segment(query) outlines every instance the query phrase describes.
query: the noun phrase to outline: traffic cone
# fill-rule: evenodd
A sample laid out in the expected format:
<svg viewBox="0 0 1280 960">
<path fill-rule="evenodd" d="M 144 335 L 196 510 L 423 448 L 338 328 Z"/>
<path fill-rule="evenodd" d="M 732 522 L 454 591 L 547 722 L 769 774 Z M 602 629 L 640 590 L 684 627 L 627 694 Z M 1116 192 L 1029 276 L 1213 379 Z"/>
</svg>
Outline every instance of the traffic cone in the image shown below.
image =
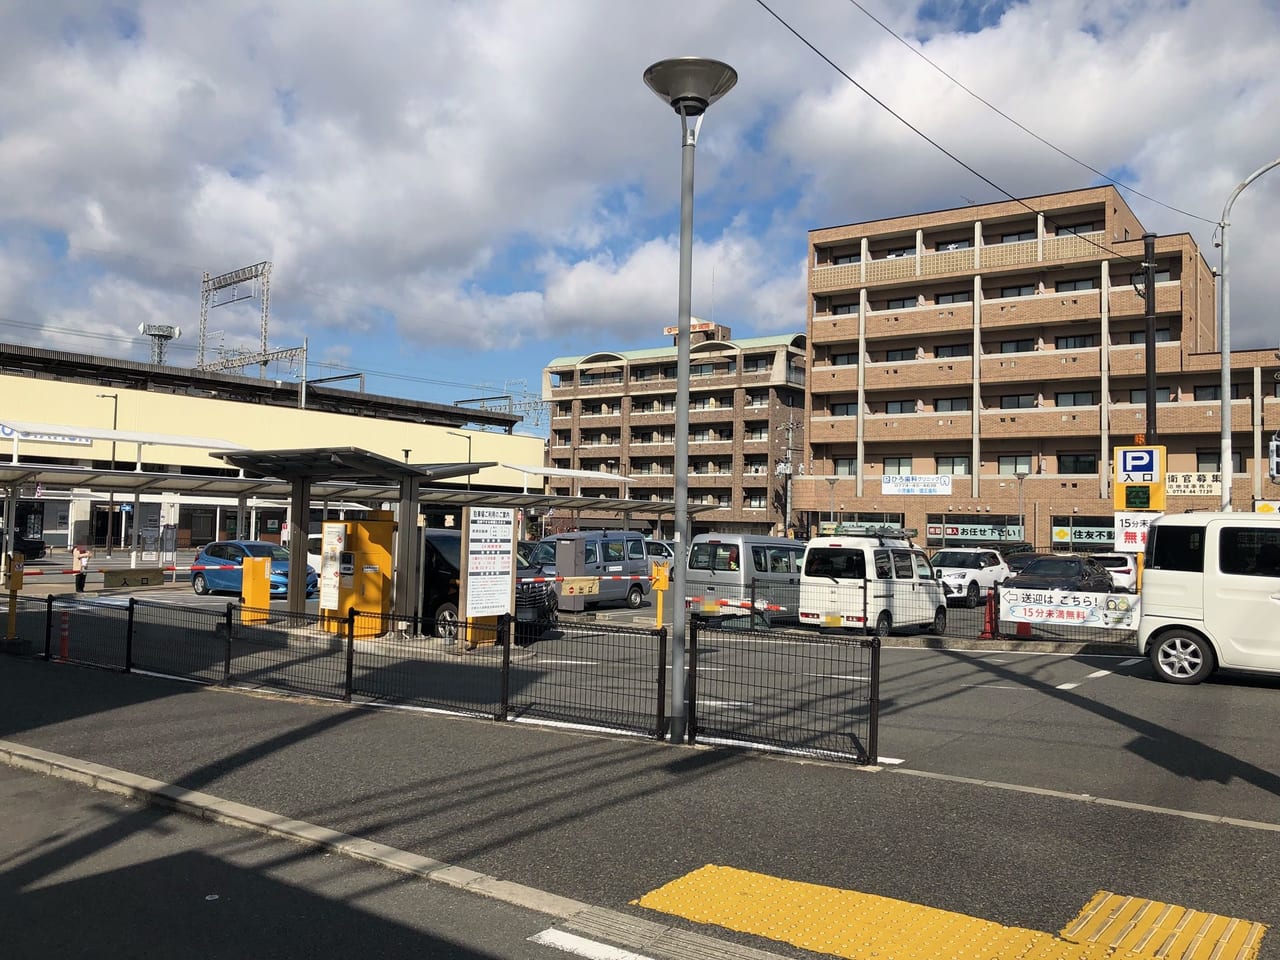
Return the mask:
<svg viewBox="0 0 1280 960">
<path fill-rule="evenodd" d="M 988 640 L 996 639 L 997 625 L 998 616 L 996 602 L 996 590 L 993 588 L 988 590 L 984 614 L 984 622 L 982 631 L 977 639 Z"/>
</svg>

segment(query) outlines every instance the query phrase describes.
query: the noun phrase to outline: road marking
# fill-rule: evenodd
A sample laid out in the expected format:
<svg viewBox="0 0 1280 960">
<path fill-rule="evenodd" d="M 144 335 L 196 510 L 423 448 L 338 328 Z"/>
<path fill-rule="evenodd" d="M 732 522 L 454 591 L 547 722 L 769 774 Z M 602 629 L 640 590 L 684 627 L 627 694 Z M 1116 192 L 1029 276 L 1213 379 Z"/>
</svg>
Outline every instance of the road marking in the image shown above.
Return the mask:
<svg viewBox="0 0 1280 960">
<path fill-rule="evenodd" d="M 1029 687 L 988 683 L 965 683 L 961 686 L 988 689 L 997 689 L 1012 690 L 1026 692 L 1035 692 L 1033 688 Z"/>
<path fill-rule="evenodd" d="M 1085 677 L 1085 680 L 1102 678 L 1108 676 L 1113 675 L 1113 671 L 1105 669 L 1101 669 L 1089 674 Z M 1080 686 L 1083 681 L 1077 682 L 1070 682 L 1057 685 L 1054 689 L 1061 690 L 1070 690 Z"/>
<path fill-rule="evenodd" d="M 836 675 L 826 674 L 818 674 L 808 673 L 802 675 L 811 677 L 820 678 L 836 679 L 854 681 L 868 681 L 870 677 L 862 676 Z"/>
<path fill-rule="evenodd" d="M 1100 891 L 1058 935 L 1001 924 L 980 918 L 871 894 L 779 878 L 723 866 L 707 865 L 642 896 L 634 905 L 841 958 L 938 956 L 1072 960 L 1128 955 L 1145 958 L 1178 956 L 1186 960 L 1255 960 L 1266 928 L 1260 924 Z"/>
<path fill-rule="evenodd" d="M 700 706 L 715 708 L 736 709 L 748 708 L 754 705 L 748 701 L 727 701 L 707 700 L 699 699 L 696 703 Z"/>
<path fill-rule="evenodd" d="M 1130 658 L 1121 662 L 1118 666 L 1125 667 L 1135 665 L 1144 662 L 1144 658 Z"/>
<path fill-rule="evenodd" d="M 590 665 L 594 666 L 600 663 L 597 661 L 590 661 L 559 659 L 539 659 L 538 662 L 542 664 L 571 665 Z"/>
<path fill-rule="evenodd" d="M 553 928 L 543 931 L 528 938 L 530 942 L 551 947 L 565 952 L 595 960 L 652 960 L 646 956 L 626 950 L 610 946 Z"/>
</svg>

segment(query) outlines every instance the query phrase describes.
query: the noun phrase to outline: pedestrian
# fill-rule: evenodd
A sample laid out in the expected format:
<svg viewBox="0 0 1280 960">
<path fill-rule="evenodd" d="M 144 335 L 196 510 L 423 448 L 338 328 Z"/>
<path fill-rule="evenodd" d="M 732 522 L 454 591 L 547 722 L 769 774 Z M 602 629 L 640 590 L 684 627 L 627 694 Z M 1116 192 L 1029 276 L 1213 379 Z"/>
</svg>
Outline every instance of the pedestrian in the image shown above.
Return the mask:
<svg viewBox="0 0 1280 960">
<path fill-rule="evenodd" d="M 75 592 L 84 592 L 89 563 L 93 556 L 92 549 L 86 544 L 77 543 L 73 549 L 73 570 L 75 574 Z"/>
</svg>

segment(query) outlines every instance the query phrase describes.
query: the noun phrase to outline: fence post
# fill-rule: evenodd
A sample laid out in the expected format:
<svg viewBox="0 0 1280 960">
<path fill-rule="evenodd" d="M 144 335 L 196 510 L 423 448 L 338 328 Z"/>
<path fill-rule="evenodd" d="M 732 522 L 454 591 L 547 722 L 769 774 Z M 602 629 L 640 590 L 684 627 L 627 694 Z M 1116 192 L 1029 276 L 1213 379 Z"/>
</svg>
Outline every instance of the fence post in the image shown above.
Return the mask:
<svg viewBox="0 0 1280 960">
<path fill-rule="evenodd" d="M 676 689 L 683 689 L 687 722 L 687 742 L 695 745 L 697 734 L 697 718 L 696 703 L 699 625 L 700 618 L 692 615 L 689 619 L 688 640 L 687 675 L 683 678 L 672 677 L 672 684 L 683 684 Z"/>
<path fill-rule="evenodd" d="M 867 748 L 868 754 L 867 762 L 873 765 L 878 763 L 878 726 L 880 682 L 881 641 L 879 637 L 870 637 L 871 656 L 869 710 L 869 724 Z"/>
<path fill-rule="evenodd" d="M 44 648 L 44 658 L 46 662 L 51 660 L 51 647 L 52 623 L 54 596 L 50 593 L 46 599 L 45 647 Z"/>
<path fill-rule="evenodd" d="M 505 722 L 509 715 L 511 648 L 511 615 L 504 614 L 499 617 L 497 642 L 502 646 L 502 664 L 500 676 L 500 705 L 494 719 L 500 722 Z"/>
<path fill-rule="evenodd" d="M 346 655 L 344 700 L 349 703 L 353 700 L 354 659 L 354 632 L 356 612 L 355 606 L 350 606 L 346 620 Z"/>
<path fill-rule="evenodd" d="M 657 676 L 657 698 L 656 739 L 661 740 L 665 739 L 667 722 L 665 709 L 667 693 L 666 677 L 668 629 L 664 626 L 656 631 L 658 641 Z"/>
<path fill-rule="evenodd" d="M 137 600 L 132 595 L 129 599 L 127 621 L 124 672 L 131 673 L 135 622 L 135 615 Z"/>
<path fill-rule="evenodd" d="M 232 645 L 233 603 L 229 601 L 226 606 L 224 624 L 226 639 L 224 665 L 224 673 L 222 685 L 229 686 L 231 679 Z"/>
</svg>

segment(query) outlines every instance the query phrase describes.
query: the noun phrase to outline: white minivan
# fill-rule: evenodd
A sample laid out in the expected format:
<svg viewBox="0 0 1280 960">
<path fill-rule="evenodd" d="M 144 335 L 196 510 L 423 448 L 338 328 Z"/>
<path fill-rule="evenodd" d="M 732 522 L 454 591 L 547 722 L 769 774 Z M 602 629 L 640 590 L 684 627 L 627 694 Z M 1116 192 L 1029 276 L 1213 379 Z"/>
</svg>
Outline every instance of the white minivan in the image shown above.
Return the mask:
<svg viewBox="0 0 1280 960">
<path fill-rule="evenodd" d="M 1280 673 L 1280 515 L 1206 512 L 1160 516 L 1148 528 L 1141 592 L 1138 652 L 1149 657 L 1160 680 L 1194 685 L 1219 668 Z"/>
<path fill-rule="evenodd" d="M 897 627 L 923 627 L 936 636 L 946 631 L 947 602 L 943 587 L 925 553 L 911 544 L 912 531 L 886 528 L 867 528 L 862 533 L 818 538 L 809 541 L 804 556 L 800 582 L 799 618 L 801 626 L 854 628 L 883 637 Z"/>
</svg>

